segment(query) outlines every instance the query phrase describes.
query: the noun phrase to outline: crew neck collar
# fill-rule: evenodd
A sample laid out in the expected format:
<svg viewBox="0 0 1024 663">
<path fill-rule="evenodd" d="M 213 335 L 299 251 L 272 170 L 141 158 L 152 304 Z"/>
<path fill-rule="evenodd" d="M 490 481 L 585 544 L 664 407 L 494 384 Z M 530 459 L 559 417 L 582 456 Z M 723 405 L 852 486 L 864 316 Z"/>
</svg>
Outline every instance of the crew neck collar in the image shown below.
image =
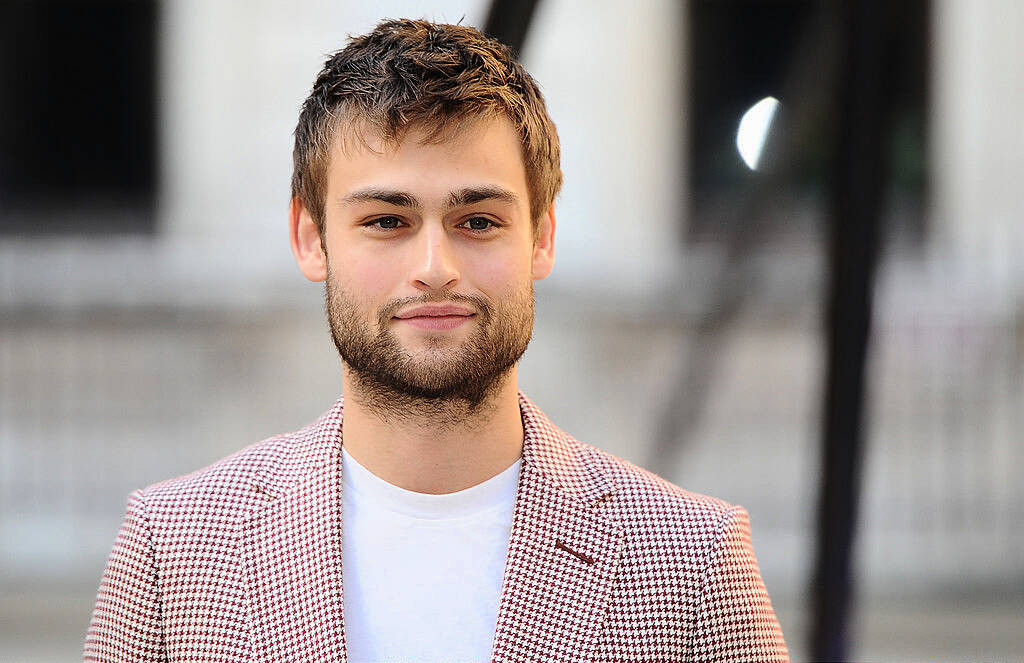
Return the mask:
<svg viewBox="0 0 1024 663">
<path fill-rule="evenodd" d="M 430 494 L 410 491 L 394 485 L 377 476 L 354 459 L 342 445 L 343 478 L 346 488 L 359 495 L 367 498 L 378 507 L 413 517 L 434 520 L 458 518 L 475 515 L 514 502 L 522 461 L 521 457 L 500 473 L 478 484 L 463 490 L 445 494 Z"/>
</svg>

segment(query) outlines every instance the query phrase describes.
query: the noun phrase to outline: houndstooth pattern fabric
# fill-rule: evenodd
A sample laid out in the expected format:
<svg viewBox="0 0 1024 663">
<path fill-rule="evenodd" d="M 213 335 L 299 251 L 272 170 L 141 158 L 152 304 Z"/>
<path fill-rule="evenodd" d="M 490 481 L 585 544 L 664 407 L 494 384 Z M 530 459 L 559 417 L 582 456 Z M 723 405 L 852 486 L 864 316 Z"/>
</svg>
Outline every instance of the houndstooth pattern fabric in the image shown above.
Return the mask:
<svg viewBox="0 0 1024 663">
<path fill-rule="evenodd" d="M 788 661 L 785 644 L 754 557 L 746 511 L 718 500 L 690 493 L 624 461 L 579 442 L 555 427 L 525 395 L 519 395 L 526 440 L 492 656 L 495 663 L 556 662 Z M 83 656 L 88 661 L 346 661 L 341 560 L 341 455 L 343 406 L 341 400 L 305 430 L 263 441 L 198 472 L 133 493 L 102 580 Z"/>
</svg>

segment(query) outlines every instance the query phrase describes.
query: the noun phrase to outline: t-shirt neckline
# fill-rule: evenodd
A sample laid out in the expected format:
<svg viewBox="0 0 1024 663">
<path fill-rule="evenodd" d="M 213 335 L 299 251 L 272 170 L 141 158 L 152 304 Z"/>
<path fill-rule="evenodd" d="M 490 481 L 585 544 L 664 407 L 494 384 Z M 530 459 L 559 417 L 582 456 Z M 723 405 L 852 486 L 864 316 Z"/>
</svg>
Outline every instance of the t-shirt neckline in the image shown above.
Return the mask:
<svg viewBox="0 0 1024 663">
<path fill-rule="evenodd" d="M 343 478 L 346 488 L 360 495 L 376 507 L 415 518 L 434 520 L 453 519 L 476 515 L 506 506 L 515 499 L 522 459 L 518 459 L 506 469 L 489 479 L 463 490 L 445 494 L 429 494 L 406 490 L 381 479 L 354 459 L 342 445 Z"/>
</svg>

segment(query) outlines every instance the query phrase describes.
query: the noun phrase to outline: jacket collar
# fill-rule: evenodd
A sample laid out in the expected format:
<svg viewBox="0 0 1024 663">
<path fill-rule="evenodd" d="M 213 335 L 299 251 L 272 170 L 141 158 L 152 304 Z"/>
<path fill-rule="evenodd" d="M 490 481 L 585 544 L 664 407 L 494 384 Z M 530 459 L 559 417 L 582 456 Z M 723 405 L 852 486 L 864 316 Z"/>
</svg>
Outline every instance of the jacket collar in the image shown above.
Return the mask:
<svg viewBox="0 0 1024 663">
<path fill-rule="evenodd" d="M 269 443 L 262 471 L 252 487 L 265 497 L 265 508 L 255 510 L 240 522 L 240 554 L 246 580 L 251 660 L 268 663 L 272 661 L 347 661 L 344 636 L 341 554 L 341 428 L 343 408 L 341 399 L 326 414 L 307 428 Z"/>
<path fill-rule="evenodd" d="M 600 514 L 600 505 L 613 490 L 591 457 L 592 451 L 555 427 L 523 393 L 518 394 L 524 429 L 524 449 L 493 649 L 493 661 L 589 660 L 606 608 L 606 598 L 617 568 L 621 532 L 617 523 Z M 341 459 L 343 400 L 339 399 L 329 411 L 307 428 L 278 440 L 253 487 L 267 498 L 265 508 L 254 511 L 240 523 L 241 552 L 247 583 L 253 661 L 321 660 L 346 662 L 341 559 Z"/>
<path fill-rule="evenodd" d="M 522 467 L 517 494 L 492 657 L 495 662 L 590 661 L 607 607 L 607 596 L 618 567 L 621 530 L 618 523 L 600 514 L 600 506 L 610 495 L 613 489 L 590 455 L 594 450 L 581 444 L 554 426 L 525 395 L 519 394 L 525 434 Z"/>
</svg>

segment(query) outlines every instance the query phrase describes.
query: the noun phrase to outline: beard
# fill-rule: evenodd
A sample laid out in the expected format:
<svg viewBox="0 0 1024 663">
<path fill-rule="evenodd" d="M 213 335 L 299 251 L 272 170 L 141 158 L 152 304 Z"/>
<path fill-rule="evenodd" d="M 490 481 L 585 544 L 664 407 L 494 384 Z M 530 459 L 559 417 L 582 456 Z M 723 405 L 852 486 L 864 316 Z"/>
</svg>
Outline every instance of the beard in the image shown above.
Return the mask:
<svg viewBox="0 0 1024 663">
<path fill-rule="evenodd" d="M 534 315 L 534 296 L 532 282 L 504 302 L 494 303 L 483 297 L 442 291 L 425 296 L 392 300 L 379 309 L 375 323 L 368 322 L 351 293 L 342 288 L 328 271 L 326 286 L 326 308 L 333 341 L 358 391 L 354 396 L 363 405 L 379 414 L 404 418 L 420 415 L 432 418 L 437 423 L 437 415 L 446 410 L 455 419 L 479 410 L 497 390 L 524 353 L 531 339 Z M 412 304 L 448 302 L 464 305 L 475 312 L 474 329 L 463 343 L 454 343 L 444 334 L 427 336 L 424 348 L 413 351 L 406 349 L 391 328 L 393 315 Z"/>
</svg>

